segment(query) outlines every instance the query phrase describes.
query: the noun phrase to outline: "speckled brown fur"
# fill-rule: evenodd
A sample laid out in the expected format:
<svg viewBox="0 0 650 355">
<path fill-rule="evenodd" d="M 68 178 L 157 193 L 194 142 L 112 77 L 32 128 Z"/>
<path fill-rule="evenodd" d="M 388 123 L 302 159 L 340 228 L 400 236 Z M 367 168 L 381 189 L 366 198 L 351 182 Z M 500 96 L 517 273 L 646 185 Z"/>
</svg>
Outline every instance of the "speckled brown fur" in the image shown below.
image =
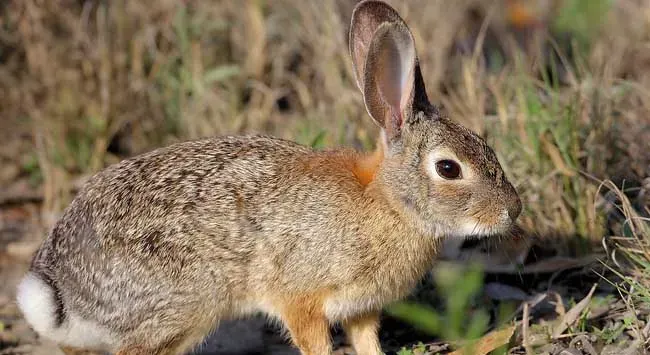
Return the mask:
<svg viewBox="0 0 650 355">
<path fill-rule="evenodd" d="M 507 230 L 522 209 L 517 194 L 504 175 L 493 151 L 475 134 L 441 115 L 427 100 L 410 32 L 394 10 L 382 3 L 371 1 L 358 4 L 352 19 L 351 46 L 358 81 L 369 113 L 384 130 L 376 152 L 368 154 L 347 150 L 315 151 L 288 141 L 263 136 L 219 137 L 175 144 L 121 162 L 98 173 L 87 182 L 50 233 L 34 259 L 30 272 L 38 281 L 29 281 L 19 295 L 20 305 L 29 305 L 35 289 L 49 290 L 53 299 L 46 300 L 57 320 L 41 326 L 43 334 L 67 345 L 82 343 L 122 355 L 151 354 L 181 354 L 200 342 L 221 320 L 261 311 L 283 322 L 302 354 L 326 354 L 331 352 L 328 329 L 331 323 L 342 322 L 359 354 L 377 354 L 381 351 L 377 339 L 378 315 L 383 305 L 405 296 L 429 268 L 442 237 L 468 235 L 468 220 L 488 235 Z M 453 154 L 467 175 L 457 180 L 442 180 L 431 167 L 432 155 Z M 62 327 L 73 329 L 81 322 L 100 335 L 88 341 L 56 332 Z"/>
</svg>

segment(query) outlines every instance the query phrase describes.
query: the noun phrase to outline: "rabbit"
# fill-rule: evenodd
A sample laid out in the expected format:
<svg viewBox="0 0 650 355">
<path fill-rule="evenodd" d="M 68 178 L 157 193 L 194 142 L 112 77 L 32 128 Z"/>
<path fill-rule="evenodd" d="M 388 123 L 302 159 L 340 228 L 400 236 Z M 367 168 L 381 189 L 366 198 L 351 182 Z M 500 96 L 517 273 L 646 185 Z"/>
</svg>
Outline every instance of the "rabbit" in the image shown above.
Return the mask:
<svg viewBox="0 0 650 355">
<path fill-rule="evenodd" d="M 357 354 L 382 354 L 377 334 L 382 306 L 405 297 L 430 268 L 443 239 L 495 235 L 509 230 L 522 209 L 518 193 L 506 177 L 494 153 L 479 136 L 443 115 L 428 101 L 411 32 L 395 10 L 381 1 L 362 1 L 353 10 L 349 40 L 354 73 L 370 117 L 382 128 L 375 152 L 363 153 L 348 149 L 317 151 L 286 140 L 264 136 L 229 136 L 178 143 L 124 160 L 97 173 L 85 183 L 35 254 L 29 271 L 17 288 L 17 302 L 28 323 L 39 334 L 54 341 L 69 355 L 79 351 L 102 351 L 125 355 L 154 354 L 182 354 L 194 348 L 223 320 L 261 313 L 281 322 L 301 354 L 331 354 L 330 325 L 341 324 Z"/>
</svg>

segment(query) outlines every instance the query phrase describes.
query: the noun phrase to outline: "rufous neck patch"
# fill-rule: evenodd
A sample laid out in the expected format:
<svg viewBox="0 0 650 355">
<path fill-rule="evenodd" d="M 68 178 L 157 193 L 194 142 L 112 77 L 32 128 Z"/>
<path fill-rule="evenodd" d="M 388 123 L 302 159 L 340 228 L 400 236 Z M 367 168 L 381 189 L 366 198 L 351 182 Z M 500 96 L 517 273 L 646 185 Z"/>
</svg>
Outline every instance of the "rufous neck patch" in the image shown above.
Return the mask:
<svg viewBox="0 0 650 355">
<path fill-rule="evenodd" d="M 382 161 L 384 156 L 382 147 L 379 144 L 377 148 L 374 152 L 367 154 L 360 154 L 356 159 L 353 166 L 353 172 L 359 182 L 363 186 L 367 186 L 370 182 L 374 180 L 377 171 Z"/>
</svg>

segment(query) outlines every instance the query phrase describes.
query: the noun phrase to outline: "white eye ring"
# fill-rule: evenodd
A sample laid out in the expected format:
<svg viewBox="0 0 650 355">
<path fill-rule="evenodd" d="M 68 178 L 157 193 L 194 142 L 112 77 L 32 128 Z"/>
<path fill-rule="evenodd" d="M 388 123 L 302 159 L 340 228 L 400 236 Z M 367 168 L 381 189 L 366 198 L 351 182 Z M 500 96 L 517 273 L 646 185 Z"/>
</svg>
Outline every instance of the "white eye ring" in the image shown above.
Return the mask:
<svg viewBox="0 0 650 355">
<path fill-rule="evenodd" d="M 430 178 L 437 180 L 460 182 L 462 180 L 471 181 L 474 175 L 474 173 L 471 167 L 460 160 L 452 150 L 443 147 L 443 148 L 434 149 L 428 153 L 428 156 L 426 160 L 426 169 Z M 438 166 L 442 163 L 447 163 L 451 165 L 456 165 L 458 168 L 459 175 L 455 176 L 455 171 L 449 171 L 443 166 Z M 445 171 L 447 171 L 452 174 L 445 174 Z"/>
</svg>

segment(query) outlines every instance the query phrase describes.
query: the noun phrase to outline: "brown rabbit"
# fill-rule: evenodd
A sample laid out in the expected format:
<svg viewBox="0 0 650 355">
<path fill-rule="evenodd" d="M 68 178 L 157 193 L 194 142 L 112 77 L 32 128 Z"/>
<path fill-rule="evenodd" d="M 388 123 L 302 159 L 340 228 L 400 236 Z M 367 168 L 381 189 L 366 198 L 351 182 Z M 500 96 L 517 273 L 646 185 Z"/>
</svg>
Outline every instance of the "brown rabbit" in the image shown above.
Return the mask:
<svg viewBox="0 0 650 355">
<path fill-rule="evenodd" d="M 18 303 L 28 322 L 39 334 L 57 342 L 61 347 L 115 352 L 120 355 L 151 354 L 182 354 L 197 345 L 221 320 L 261 312 L 282 321 L 302 354 L 331 354 L 329 327 L 334 323 L 342 324 L 358 354 L 381 354 L 377 335 L 378 315 L 383 306 L 406 295 L 428 269 L 443 237 L 460 238 L 470 235 L 492 235 L 508 230 L 519 214 L 522 206 L 515 190 L 505 177 L 493 151 L 476 134 L 444 117 L 428 102 L 410 30 L 394 10 L 380 1 L 364 1 L 354 9 L 350 33 L 350 48 L 357 80 L 370 115 L 383 129 L 378 151 L 369 155 L 346 150 L 320 152 L 280 139 L 259 136 L 214 138 L 171 145 L 111 166 L 88 180 L 35 255 L 30 271 L 18 288 Z"/>
</svg>

